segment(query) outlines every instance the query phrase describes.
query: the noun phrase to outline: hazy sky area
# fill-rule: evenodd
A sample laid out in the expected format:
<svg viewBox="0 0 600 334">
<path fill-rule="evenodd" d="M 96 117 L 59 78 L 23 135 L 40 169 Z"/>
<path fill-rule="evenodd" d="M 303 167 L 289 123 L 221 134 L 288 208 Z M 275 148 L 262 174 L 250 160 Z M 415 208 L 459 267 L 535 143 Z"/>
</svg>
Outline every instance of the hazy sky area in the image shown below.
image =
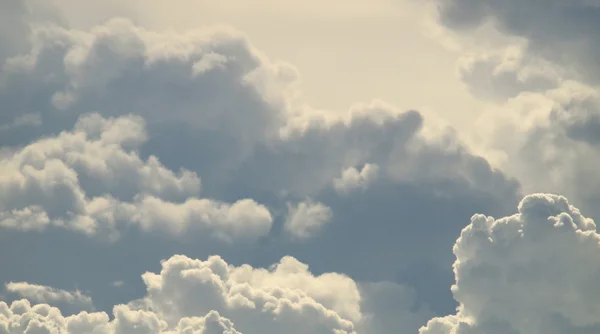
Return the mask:
<svg viewBox="0 0 600 334">
<path fill-rule="evenodd" d="M 600 219 L 600 34 L 600 0 L 369 0 L 327 1 L 301 0 L 0 0 L 0 334 L 571 334 L 600 333 L 600 235 L 594 221 Z"/>
</svg>

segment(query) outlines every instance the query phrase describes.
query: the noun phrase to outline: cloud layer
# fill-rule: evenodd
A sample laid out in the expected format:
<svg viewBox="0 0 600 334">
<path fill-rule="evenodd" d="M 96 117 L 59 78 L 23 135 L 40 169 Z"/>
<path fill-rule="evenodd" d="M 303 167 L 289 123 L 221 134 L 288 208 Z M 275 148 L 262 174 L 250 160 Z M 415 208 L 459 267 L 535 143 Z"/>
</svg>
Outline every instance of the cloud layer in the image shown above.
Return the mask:
<svg viewBox="0 0 600 334">
<path fill-rule="evenodd" d="M 379 99 L 351 104 L 347 110 L 322 110 L 303 99 L 300 70 L 290 64 L 267 57 L 243 32 L 227 26 L 201 26 L 197 30 L 178 31 L 146 26 L 136 15 L 117 18 L 124 8 L 107 4 L 105 19 L 76 27 L 70 25 L 60 1 L 49 4 L 34 0 L 11 0 L 0 4 L 0 251 L 0 279 L 8 293 L 0 301 L 0 333 L 390 333 L 516 333 L 591 333 L 600 330 L 593 291 L 598 269 L 596 224 L 577 210 L 597 218 L 598 116 L 596 17 L 600 7 L 592 1 L 559 2 L 434 1 L 442 28 L 473 39 L 471 54 L 456 53 L 459 76 L 472 95 L 485 101 L 487 108 L 474 123 L 478 133 L 459 133 L 427 112 L 401 110 Z M 357 0 L 352 9 L 342 15 L 357 15 L 370 7 Z M 372 9 L 392 10 L 395 4 L 379 2 Z"/>
<path fill-rule="evenodd" d="M 338 271 L 362 280 L 414 284 L 419 296 L 434 304 L 433 287 L 447 295 L 451 279 L 449 250 L 465 220 L 475 211 L 496 215 L 507 214 L 519 197 L 519 184 L 491 167 L 486 160 L 473 154 L 449 127 L 436 132 L 418 111 L 403 112 L 379 100 L 352 106 L 347 112 L 322 111 L 305 104 L 300 100 L 298 71 L 289 64 L 273 61 L 254 48 L 244 35 L 229 28 L 207 28 L 185 33 L 148 30 L 126 19 L 113 19 L 85 31 L 43 21 L 31 26 L 30 49 L 6 59 L 0 100 L 8 111 L 1 115 L 13 126 L 0 133 L 9 147 L 4 166 L 23 180 L 32 172 L 42 191 L 31 197 L 24 187 L 3 208 L 3 225 L 22 230 L 60 227 L 121 240 L 111 252 L 120 253 L 118 262 L 107 261 L 92 244 L 79 251 L 91 254 L 103 268 L 82 264 L 89 269 L 77 273 L 65 267 L 64 274 L 53 273 L 40 283 L 51 285 L 71 277 L 100 272 L 84 279 L 93 282 L 116 271 L 131 279 L 160 259 L 178 252 L 200 257 L 216 253 L 225 254 L 235 262 L 264 266 L 289 254 L 309 263 L 319 273 Z M 51 244 L 81 244 L 68 234 L 40 237 L 10 234 L 7 244 L 34 244 L 39 251 Z M 27 280 L 26 272 L 14 258 L 5 259 L 16 269 L 5 275 L 7 280 Z M 414 279 L 409 273 L 415 266 L 434 273 L 431 280 Z M 31 249 L 28 262 L 60 264 L 48 255 L 34 256 Z M 154 238 L 166 233 L 181 240 L 172 244 Z M 454 307 L 451 299 L 434 305 L 445 311 Z M 33 112 L 39 122 L 16 122 Z M 65 250 L 62 256 L 80 264 L 77 256 Z M 135 260 L 128 246 L 145 259 Z M 432 229 L 435 247 L 427 244 Z M 42 187 L 46 175 L 53 187 Z M 366 239 L 374 245 L 359 248 Z M 33 158 L 20 158 L 35 151 Z M 124 279 L 110 276 L 110 282 Z M 210 239 L 227 241 L 221 245 Z M 56 196 L 57 186 L 64 194 Z M 100 289 L 98 281 L 91 290 Z"/>
<path fill-rule="evenodd" d="M 593 59 L 598 55 L 596 30 L 598 26 L 600 14 L 600 7 L 598 2 L 594 0 L 579 0 L 566 3 L 559 1 L 509 1 L 501 2 L 481 0 L 477 1 L 467 0 L 440 1 L 440 21 L 454 29 L 473 29 L 489 22 L 502 31 L 512 35 L 525 38 L 528 44 L 528 50 L 535 54 L 548 59 L 575 70 L 574 75 L 597 83 L 600 73 Z"/>
</svg>

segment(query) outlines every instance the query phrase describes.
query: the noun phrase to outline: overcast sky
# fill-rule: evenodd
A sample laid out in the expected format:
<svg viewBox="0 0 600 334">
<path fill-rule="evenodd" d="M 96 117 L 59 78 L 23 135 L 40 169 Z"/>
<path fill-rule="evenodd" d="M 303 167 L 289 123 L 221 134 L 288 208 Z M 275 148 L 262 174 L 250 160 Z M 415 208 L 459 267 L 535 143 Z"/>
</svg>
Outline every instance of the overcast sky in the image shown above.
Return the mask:
<svg viewBox="0 0 600 334">
<path fill-rule="evenodd" d="M 600 330 L 600 238 L 594 220 L 600 218 L 600 65 L 600 0 L 511 0 L 350 0 L 346 1 L 286 0 L 124 0 L 0 0 L 0 333 L 18 334 L 314 334 L 597 334 Z"/>
</svg>

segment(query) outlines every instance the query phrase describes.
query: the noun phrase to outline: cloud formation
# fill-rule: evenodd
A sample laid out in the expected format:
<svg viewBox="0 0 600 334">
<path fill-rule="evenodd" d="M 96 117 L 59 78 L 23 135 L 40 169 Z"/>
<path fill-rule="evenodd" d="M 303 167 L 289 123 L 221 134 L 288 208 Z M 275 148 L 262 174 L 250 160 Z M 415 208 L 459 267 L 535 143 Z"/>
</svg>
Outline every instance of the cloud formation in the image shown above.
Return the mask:
<svg viewBox="0 0 600 334">
<path fill-rule="evenodd" d="M 288 256 L 268 269 L 254 268 L 248 265 L 232 266 L 216 255 L 204 261 L 177 255 L 161 263 L 160 273 L 145 273 L 142 277 L 148 293 L 143 299 L 113 308 L 113 321 L 103 312 L 63 315 L 58 309 L 42 304 L 32 306 L 28 300 L 15 301 L 10 305 L 0 302 L 0 327 L 10 334 L 39 330 L 73 333 L 186 333 L 190 331 L 224 333 L 274 333 L 284 331 L 292 333 L 387 333 L 392 328 L 405 329 L 411 317 L 422 319 L 429 314 L 426 310 L 410 311 L 410 304 L 403 304 L 404 313 L 382 318 L 391 303 L 403 303 L 408 296 L 404 288 L 390 283 L 358 284 L 347 276 L 333 273 L 316 276 L 310 273 L 308 266 Z M 600 327 L 593 289 L 600 266 L 597 262 L 600 239 L 594 221 L 585 217 L 562 196 L 546 194 L 527 195 L 520 203 L 516 214 L 498 219 L 476 213 L 454 246 L 456 283 L 451 290 L 460 305 L 456 315 L 431 319 L 419 332 L 440 334 L 447 333 L 596 333 Z M 35 286 L 22 282 L 23 291 Z"/>
<path fill-rule="evenodd" d="M 82 116 L 71 132 L 61 132 L 58 136 L 42 139 L 21 149 L 8 158 L 2 160 L 0 166 L 2 177 L 0 181 L 0 226 L 22 230 L 42 230 L 49 225 L 68 228 L 90 235 L 103 233 L 112 238 L 118 236 L 120 224 L 137 224 L 144 230 L 161 230 L 175 234 L 182 233 L 195 225 L 225 240 L 243 236 L 257 237 L 267 234 L 273 221 L 268 209 L 250 199 L 240 200 L 232 204 L 194 197 L 200 190 L 200 180 L 196 174 L 183 169 L 177 174 L 164 167 L 155 156 L 151 156 L 145 161 L 140 158 L 136 150 L 146 140 L 145 127 L 142 118 L 130 116 L 106 119 L 96 114 Z"/>
<path fill-rule="evenodd" d="M 599 213 L 595 204 L 599 197 L 597 176 L 591 167 L 598 162 L 598 118 L 600 114 L 597 84 L 600 77 L 596 60 L 599 53 L 596 30 L 600 9 L 596 1 L 574 1 L 567 3 L 552 1 L 509 1 L 505 2 L 456 0 L 439 2 L 438 15 L 441 23 L 459 34 L 475 36 L 471 55 L 464 55 L 459 64 L 459 74 L 472 93 L 496 103 L 478 119 L 479 137 L 487 150 L 504 157 L 496 160 L 494 164 L 508 174 L 518 178 L 526 192 L 549 192 L 563 194 L 593 217 L 598 219 Z M 495 29 L 503 36 L 494 42 L 488 41 Z"/>
<path fill-rule="evenodd" d="M 302 239 L 310 237 L 313 234 L 319 232 L 323 225 L 329 223 L 333 214 L 330 208 L 321 203 L 315 203 L 312 201 L 308 200 L 294 205 L 288 203 L 288 212 L 284 224 L 285 231 L 290 234 L 293 238 Z"/>
<path fill-rule="evenodd" d="M 355 190 L 362 189 L 366 189 L 372 182 L 376 180 L 379 171 L 379 167 L 376 165 L 366 163 L 359 172 L 355 167 L 350 167 L 343 171 L 341 176 L 333 180 L 333 187 L 340 195 L 344 195 Z"/>
<path fill-rule="evenodd" d="M 112 319 L 104 312 L 82 312 L 70 315 L 63 315 L 60 310 L 45 304 L 32 305 L 28 300 L 18 300 L 9 305 L 0 301 L 0 329 L 7 333 L 59 332 L 72 333 L 207 333 L 279 333 L 283 331 L 290 333 L 356 333 L 357 328 L 373 333 L 385 333 L 385 331 L 369 331 L 366 319 L 374 317 L 373 322 L 381 321 L 377 314 L 362 313 L 361 302 L 376 291 L 402 291 L 402 287 L 396 287 L 390 283 L 386 285 L 374 285 L 360 289 L 356 282 L 344 275 L 333 273 L 315 276 L 308 271 L 308 266 L 290 257 L 283 258 L 280 262 L 268 269 L 253 268 L 247 265 L 236 267 L 228 264 L 217 255 L 203 261 L 177 255 L 163 262 L 159 273 L 145 273 L 142 277 L 148 293 L 143 299 L 124 305 L 115 305 Z M 377 311 L 380 307 L 374 299 L 364 308 Z M 406 304 L 405 314 L 422 318 L 428 313 L 412 313 Z M 393 296 L 403 296 L 397 292 Z M 29 288 L 33 286 L 21 283 Z"/>
<path fill-rule="evenodd" d="M 464 333 L 596 333 L 600 328 L 599 315 L 596 301 L 598 297 L 595 287 L 600 267 L 598 256 L 600 240 L 594 221 L 584 216 L 562 196 L 545 194 L 527 195 L 520 203 L 516 214 L 498 219 L 475 214 L 470 223 L 462 232 L 454 247 L 455 260 L 454 267 L 456 283 L 451 290 L 459 304 L 458 314 L 431 320 L 428 325 L 420 330 L 421 334 Z"/>
<path fill-rule="evenodd" d="M 489 134 L 485 140 L 489 148 L 503 152 L 505 158 L 500 163 L 502 170 L 518 178 L 527 192 L 558 192 L 565 195 L 594 218 L 599 217 L 596 204 L 598 197 L 597 187 L 600 181 L 592 167 L 596 164 L 600 156 L 598 148 L 598 119 L 600 115 L 600 101 L 598 92 L 595 88 L 573 81 L 567 81 L 555 89 L 534 93 L 530 92 L 524 93 L 506 102 L 500 107 L 490 111 L 478 121 L 482 129 Z"/>
<path fill-rule="evenodd" d="M 318 110 L 302 101 L 297 68 L 268 58 L 241 33 L 223 26 L 184 32 L 150 30 L 129 19 L 112 19 L 88 29 L 75 29 L 59 22 L 36 21 L 23 14 L 25 28 L 14 34 L 28 37 L 26 44 L 0 52 L 3 62 L 0 81 L 1 122 L 0 139 L 4 146 L 0 158 L 0 220 L 4 248 L 32 245 L 15 259 L 0 255 L 9 270 L 0 273 L 0 280 L 20 281 L 39 276 L 41 285 L 62 282 L 88 284 L 105 312 L 63 315 L 45 305 L 32 306 L 23 301 L 6 307 L 4 324 L 16 332 L 45 327 L 56 331 L 112 333 L 213 333 L 365 333 L 414 332 L 429 318 L 452 311 L 450 251 L 464 224 L 474 212 L 503 217 L 511 213 L 520 196 L 520 184 L 471 151 L 452 128 L 437 128 L 419 111 L 402 111 L 379 100 L 354 105 L 344 112 Z M 510 50 L 505 54 L 492 53 L 466 60 L 461 72 L 465 81 L 490 80 L 482 92 L 496 91 L 492 96 L 527 102 L 524 90 L 534 91 L 533 96 L 557 118 L 544 131 L 544 136 L 566 136 L 565 148 L 580 140 L 592 144 L 593 130 L 580 131 L 578 120 L 554 109 L 563 92 L 562 69 L 546 70 L 546 60 L 539 54 Z M 564 163 L 548 190 L 561 189 L 577 200 L 583 196 L 564 170 L 575 170 L 575 159 Z M 94 236 L 105 235 L 115 240 L 110 249 L 83 242 L 60 227 Z M 542 112 L 521 131 L 510 131 L 510 140 L 528 139 L 541 125 Z M 545 174 L 525 169 L 535 165 L 522 157 L 525 165 L 505 169 L 527 181 Z M 544 155 L 549 149 L 531 138 L 531 150 Z M 117 296 L 106 292 L 115 281 L 123 282 Z M 147 291 L 144 299 L 126 304 L 143 287 Z M 462 320 L 461 314 L 438 321 L 453 324 Z M 166 258 L 159 273 L 153 273 L 160 258 Z M 222 254 L 231 264 L 216 256 L 199 261 L 211 254 Z M 139 273 L 146 271 L 143 284 L 140 288 Z M 13 230 L 44 232 L 17 234 Z M 274 267 L 263 268 L 282 258 Z"/>
<path fill-rule="evenodd" d="M 135 144 L 133 158 L 148 165 L 144 174 L 94 182 L 81 178 L 79 182 L 89 198 L 109 192 L 118 201 L 98 202 L 97 210 L 112 205 L 108 212 L 118 212 L 144 230 L 167 231 L 181 236 L 195 222 L 220 237 L 265 235 L 271 223 L 279 228 L 283 223 L 287 203 L 298 203 L 309 197 L 332 209 L 331 223 L 322 228 L 323 240 L 340 240 L 340 231 L 349 242 L 339 248 L 333 244 L 326 247 L 328 254 L 341 259 L 339 271 L 351 270 L 352 275 L 368 273 L 382 279 L 392 279 L 400 268 L 364 269 L 350 262 L 346 249 L 366 234 L 383 239 L 378 249 L 365 253 L 365 264 L 384 255 L 392 263 L 403 241 L 391 237 L 397 234 L 408 241 L 425 239 L 427 230 L 438 223 L 450 233 L 439 233 L 439 250 L 429 251 L 421 241 L 405 245 L 407 249 L 424 247 L 418 251 L 436 266 L 450 265 L 433 254 L 449 249 L 465 219 L 475 210 L 491 214 L 506 214 L 519 197 L 519 185 L 472 153 L 451 130 L 431 131 L 420 112 L 403 112 L 381 101 L 354 105 L 345 113 L 318 110 L 304 104 L 298 95 L 299 74 L 293 66 L 271 60 L 253 47 L 243 35 L 229 28 L 207 28 L 184 33 L 148 30 L 125 19 L 115 19 L 87 30 L 70 29 L 60 25 L 44 23 L 33 27 L 30 50 L 9 59 L 0 101 L 11 108 L 2 116 L 11 121 L 33 110 L 39 110 L 42 124 L 30 132 L 5 132 L 6 142 L 17 147 L 66 130 L 92 110 L 106 120 L 128 117 L 144 119 L 146 139 Z M 275 240 L 266 245 L 277 258 L 290 253 L 320 262 L 315 264 L 320 272 L 326 271 L 321 254 Z M 27 212 L 10 212 L 12 225 L 16 225 L 16 217 L 36 216 L 42 225 L 46 220 L 42 210 Z M 350 192 L 340 199 L 340 176 L 346 189 L 357 183 L 362 190 Z M 202 177 L 202 193 L 215 201 L 194 201 L 200 185 L 196 178 Z M 428 213 L 427 224 L 412 226 L 420 210 Z M 146 182 L 142 178 L 155 172 L 162 184 Z M 349 206 L 360 207 L 361 215 L 356 217 L 346 214 Z M 389 202 L 382 211 L 382 201 L 372 196 L 384 193 Z M 102 214 L 113 226 L 121 218 Z M 403 229 L 418 229 L 418 236 L 409 236 Z M 362 172 L 357 178 L 346 172 L 353 168 Z M 377 166 L 377 177 L 373 179 L 371 167 Z M 202 207 L 202 216 L 190 207 Z M 239 262 L 247 262 L 253 259 L 240 256 Z M 464 210 L 453 210 L 459 201 Z M 97 217 L 84 220 L 91 226 Z M 106 189 L 112 182 L 120 189 Z M 245 222 L 233 224 L 233 220 L 244 218 Z M 406 258 L 399 268 L 414 260 Z M 215 224 L 227 230 L 212 230 Z M 277 237 L 277 231 L 271 231 L 269 237 Z M 448 214 L 442 221 L 438 212 Z"/>
<path fill-rule="evenodd" d="M 600 23 L 600 4 L 594 0 L 581 0 L 571 1 L 567 3 L 553 0 L 541 1 L 528 0 L 524 1 L 507 1 L 499 2 L 491 0 L 453 0 L 451 1 L 434 1 L 438 4 L 440 21 L 447 26 L 460 31 L 467 31 L 475 29 L 490 23 L 504 33 L 526 39 L 527 43 L 527 50 L 534 55 L 542 57 L 570 70 L 571 79 L 580 79 L 597 84 L 600 76 L 600 69 L 595 61 L 599 54 L 597 30 Z"/>
</svg>

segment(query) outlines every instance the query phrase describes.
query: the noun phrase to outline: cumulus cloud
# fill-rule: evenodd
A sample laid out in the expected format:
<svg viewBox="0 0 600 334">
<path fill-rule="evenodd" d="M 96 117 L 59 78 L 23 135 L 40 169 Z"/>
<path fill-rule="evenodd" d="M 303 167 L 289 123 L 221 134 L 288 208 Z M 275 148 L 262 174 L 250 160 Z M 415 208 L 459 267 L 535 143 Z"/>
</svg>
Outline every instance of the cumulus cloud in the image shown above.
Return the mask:
<svg viewBox="0 0 600 334">
<path fill-rule="evenodd" d="M 131 220 L 140 224 L 143 229 L 150 230 L 159 229 L 178 234 L 185 232 L 188 228 L 192 228 L 196 225 L 201 228 L 207 229 L 215 236 L 226 241 L 242 237 L 256 238 L 266 235 L 269 231 L 273 220 L 269 210 L 265 207 L 250 199 L 240 200 L 232 204 L 219 202 L 207 199 L 191 198 L 180 204 L 165 202 L 154 197 L 145 197 L 134 205 Z"/>
<path fill-rule="evenodd" d="M 595 333 L 600 329 L 599 312 L 596 301 L 599 297 L 595 288 L 600 266 L 598 256 L 600 237 L 597 233 L 594 221 L 584 216 L 562 196 L 545 194 L 533 194 L 525 197 L 520 203 L 516 214 L 498 219 L 478 214 L 474 215 L 470 223 L 462 232 L 454 247 L 455 260 L 454 267 L 456 282 L 452 289 L 454 295 L 460 306 L 456 315 L 433 319 L 419 333 L 516 333 Z"/>
<path fill-rule="evenodd" d="M 0 196 L 2 203 L 0 207 L 1 226 L 23 230 L 40 230 L 50 225 L 67 227 L 90 235 L 99 232 L 118 233 L 118 224 L 138 223 L 144 231 L 157 229 L 178 234 L 197 224 L 206 228 L 222 239 L 247 235 L 254 237 L 266 234 L 270 228 L 272 219 L 268 209 L 251 200 L 241 200 L 231 204 L 193 197 L 200 189 L 200 180 L 196 174 L 183 169 L 177 174 L 163 166 L 156 157 L 151 156 L 145 161 L 140 158 L 136 150 L 146 139 L 145 126 L 142 118 L 130 116 L 106 119 L 96 114 L 81 117 L 72 131 L 37 141 L 23 148 L 8 158 L 1 161 Z"/>
<path fill-rule="evenodd" d="M 475 212 L 504 216 L 510 214 L 519 195 L 519 184 L 471 152 L 449 128 L 433 134 L 420 112 L 402 112 L 380 101 L 355 105 L 343 114 L 313 109 L 299 100 L 299 73 L 292 65 L 271 61 L 236 30 L 220 27 L 182 33 L 148 30 L 127 19 L 113 19 L 89 29 L 73 29 L 57 23 L 34 24 L 22 2 L 7 2 L 0 21 L 0 69 L 0 142 L 7 146 L 0 162 L 0 226 L 22 230 L 45 230 L 48 234 L 36 240 L 3 231 L 2 244 L 11 249 L 26 243 L 33 249 L 13 259 L 0 255 L 7 268 L 0 277 L 44 275 L 43 271 L 61 261 L 80 265 L 51 273 L 53 280 L 98 280 L 103 287 L 119 278 L 129 283 L 119 293 L 131 293 L 128 274 L 137 269 L 149 270 L 156 257 L 184 250 L 192 254 L 227 253 L 233 263 L 255 262 L 237 267 L 216 256 L 203 261 L 177 255 L 162 262 L 161 271 L 142 275 L 146 294 L 141 300 L 113 307 L 112 317 L 103 312 L 66 315 L 47 305 L 20 301 L 0 305 L 0 332 L 132 333 L 369 333 L 414 332 L 421 323 L 455 306 L 447 301 L 450 250 L 465 221 Z M 591 213 L 597 200 L 597 92 L 593 88 L 563 80 L 573 78 L 594 82 L 596 51 L 596 6 L 578 0 L 572 4 L 454 0 L 440 6 L 442 23 L 457 30 L 478 26 L 490 18 L 503 31 L 528 39 L 525 46 L 464 57 L 459 72 L 476 95 L 509 100 L 503 121 L 493 117 L 493 146 L 511 155 L 504 169 L 522 180 L 529 189 L 560 190 Z M 522 200 L 518 214 L 497 220 L 476 214 L 455 245 L 455 300 L 461 305 L 457 314 L 431 320 L 421 333 L 531 333 L 598 332 L 593 289 L 597 240 L 595 225 L 559 196 L 533 195 Z M 112 249 L 102 249 L 50 233 L 51 227 L 67 227 L 92 235 L 105 233 L 130 237 Z M 74 293 L 14 282 L 12 289 L 37 302 L 50 302 Z M 172 233 L 193 242 L 164 244 L 146 235 L 126 234 L 132 225 L 140 230 Z M 302 242 L 292 243 L 271 231 L 274 224 Z M 287 256 L 269 269 L 256 269 L 289 253 L 312 266 Z M 199 234 L 231 242 L 219 248 Z M 232 241 L 248 237 L 262 242 L 245 246 Z M 102 292 L 95 294 L 112 308 L 114 298 Z M 403 280 L 410 287 L 380 280 Z M 118 276 L 103 280 L 110 271 Z"/>
<path fill-rule="evenodd" d="M 333 213 L 331 209 L 323 204 L 308 200 L 294 205 L 288 203 L 288 212 L 284 224 L 284 230 L 292 236 L 292 237 L 301 239 L 310 237 L 313 233 L 318 233 L 321 228 L 331 220 Z"/>
<path fill-rule="evenodd" d="M 2 104 L 18 106 L 5 114 L 8 123 L 27 110 L 40 110 L 44 123 L 39 132 L 56 131 L 57 119 L 93 110 L 107 116 L 128 114 L 141 115 L 148 124 L 148 131 L 155 134 L 140 148 L 143 154 L 155 155 L 171 169 L 185 167 L 203 176 L 205 189 L 210 192 L 225 192 L 242 182 L 255 189 L 264 188 L 277 192 L 283 190 L 295 192 L 300 196 L 309 196 L 326 186 L 344 170 L 367 164 L 378 165 L 382 170 L 391 163 L 404 164 L 400 161 L 408 143 L 419 140 L 423 119 L 417 112 L 403 114 L 391 106 L 378 102 L 353 106 L 345 115 L 313 110 L 295 100 L 299 75 L 292 65 L 272 61 L 254 48 L 242 34 L 228 28 L 210 28 L 179 34 L 146 30 L 125 19 L 119 19 L 82 31 L 48 24 L 37 27 L 31 35 L 34 46 L 29 54 L 23 54 L 13 59 L 14 66 L 6 72 L 6 87 L 0 91 Z M 29 84 L 27 103 L 16 103 L 14 91 L 22 92 L 23 84 Z M 249 168 L 256 177 L 252 180 L 238 179 L 239 171 Z M 306 169 L 302 178 L 294 177 L 301 167 Z M 410 167 L 394 166 L 398 174 Z M 298 162 L 296 167 L 284 161 L 289 159 Z M 14 142 L 19 136 L 13 135 L 6 142 Z M 424 145 L 416 151 L 427 150 L 430 144 Z M 312 159 L 303 159 L 303 155 L 310 155 Z M 198 66 L 207 68 L 199 73 Z M 180 145 L 192 141 L 195 145 Z"/>
<path fill-rule="evenodd" d="M 106 312 L 83 312 L 66 316 L 58 309 L 45 304 L 32 305 L 28 299 L 14 301 L 10 305 L 0 301 L 0 328 L 6 333 L 58 332 L 73 333 L 160 333 L 164 334 L 189 333 L 337 333 L 356 333 L 356 328 L 361 328 L 361 332 L 386 333 L 388 328 L 371 329 L 368 319 L 379 323 L 378 315 L 367 312 L 383 309 L 386 303 L 379 303 L 378 295 L 385 291 L 395 292 L 392 296 L 410 296 L 402 288 L 390 283 L 359 288 L 356 282 L 344 275 L 332 273 L 316 276 L 310 273 L 308 266 L 288 256 L 268 269 L 254 268 L 248 265 L 232 266 L 219 257 L 213 256 L 204 261 L 177 255 L 163 262 L 159 273 L 145 273 L 142 277 L 148 292 L 143 299 L 129 303 L 114 306 L 112 320 Z M 21 287 L 15 286 L 14 290 L 24 291 L 33 290 L 22 294 L 32 300 L 51 299 L 63 299 L 74 295 L 45 287 L 28 285 Z M 411 313 L 409 304 L 403 306 L 407 319 L 412 314 L 420 318 L 427 314 Z M 370 302 L 362 310 L 363 297 Z"/>
<path fill-rule="evenodd" d="M 6 125 L 32 112 L 40 115 L 40 125 L 21 132 L 15 127 L 0 132 L 0 139 L 12 153 L 6 163 L 29 153 L 22 168 L 10 167 L 11 173 L 50 183 L 42 192 L 14 193 L 21 202 L 2 203 L 2 225 L 38 230 L 46 226 L 64 226 L 95 234 L 104 228 L 125 238 L 110 249 L 100 249 L 71 237 L 50 233 L 40 236 L 7 234 L 6 247 L 28 244 L 33 248 L 19 259 L 6 259 L 12 269 L 0 274 L 1 279 L 32 274 L 18 265 L 26 258 L 33 263 L 30 270 L 53 281 L 76 280 L 103 287 L 117 279 L 129 280 L 141 270 L 149 270 L 156 260 L 179 252 L 200 257 L 216 253 L 225 254 L 235 262 L 262 266 L 289 254 L 308 262 L 317 274 L 336 270 L 363 281 L 397 280 L 416 264 L 435 274 L 411 282 L 419 299 L 428 294 L 425 303 L 442 305 L 432 286 L 446 291 L 451 279 L 449 250 L 464 223 L 474 211 L 504 216 L 519 197 L 519 184 L 491 167 L 486 160 L 471 153 L 453 131 L 431 132 L 421 112 L 402 111 L 380 101 L 353 105 L 348 111 L 336 113 L 307 107 L 298 95 L 299 73 L 293 66 L 271 60 L 253 47 L 244 35 L 227 27 L 207 28 L 183 33 L 148 30 L 126 19 L 113 19 L 89 29 L 73 29 L 61 24 L 45 23 L 32 26 L 29 48 L 12 56 L 3 68 L 0 102 L 5 107 L 0 119 Z M 129 225 L 148 231 L 168 232 L 180 236 L 181 243 L 169 243 L 130 232 Z M 293 226 L 294 232 L 312 236 L 294 244 L 270 231 L 272 227 Z M 218 239 L 261 238 L 259 243 L 214 243 L 205 238 L 198 242 L 199 235 L 212 235 Z M 294 203 L 293 225 L 285 222 L 286 202 Z M 56 258 L 75 260 L 81 267 L 69 269 Z M 55 250 L 61 258 L 43 251 L 55 243 L 66 247 Z M 113 305 L 114 296 L 98 293 L 104 305 Z M 65 271 L 43 273 L 49 262 Z M 81 261 L 83 252 L 95 260 Z M 77 244 L 78 253 L 65 250 Z M 277 194 L 289 194 L 283 201 Z M 301 202 L 310 197 L 312 205 Z M 390 293 L 404 294 L 391 288 Z"/>
<path fill-rule="evenodd" d="M 600 159 L 598 135 L 598 120 L 600 116 L 600 96 L 595 88 L 572 81 L 568 81 L 554 89 L 536 93 L 524 93 L 504 103 L 500 108 L 491 110 L 478 121 L 482 130 L 487 132 L 486 143 L 492 149 L 504 153 L 505 157 L 499 164 L 504 171 L 520 179 L 526 192 L 559 192 L 566 195 L 575 203 L 595 218 L 599 214 L 595 204 L 598 199 L 598 190 L 599 180 L 593 167 Z"/>
<path fill-rule="evenodd" d="M 354 333 L 353 323 L 345 317 L 351 316 L 358 317 L 357 310 L 359 297 L 356 286 L 349 278 L 342 276 L 315 278 L 307 272 L 306 266 L 292 259 L 285 259 L 270 273 L 261 272 L 255 273 L 251 267 L 230 268 L 221 258 L 213 257 L 205 261 L 192 260 L 181 256 L 176 256 L 163 263 L 160 274 L 146 273 L 143 278 L 148 290 L 147 300 L 153 308 L 165 314 L 168 323 L 175 325 L 180 317 L 206 313 L 212 308 L 232 318 L 240 332 L 277 332 L 284 331 L 301 333 L 305 332 L 324 333 L 338 331 L 342 333 Z M 338 301 L 340 297 L 345 299 L 352 298 L 354 305 Z M 333 282 L 340 283 L 340 287 L 334 288 Z M 357 309 L 344 310 L 349 307 Z"/>
<path fill-rule="evenodd" d="M 359 189 L 364 189 L 377 178 L 379 167 L 373 164 L 365 164 L 359 172 L 355 167 L 350 167 L 343 171 L 341 177 L 334 179 L 333 186 L 338 193 L 342 195 L 346 194 L 352 191 Z"/>
<path fill-rule="evenodd" d="M 598 179 L 592 167 L 598 162 L 598 120 L 600 109 L 597 84 L 600 72 L 595 59 L 600 53 L 594 28 L 600 16 L 600 7 L 596 1 L 574 1 L 567 4 L 555 1 L 526 1 L 497 3 L 492 1 L 458 1 L 439 2 L 439 18 L 442 23 L 458 32 L 474 32 L 490 26 L 498 28 L 502 34 L 517 37 L 516 45 L 503 46 L 498 50 L 490 49 L 488 41 L 479 37 L 476 44 L 484 50 L 473 56 L 464 56 L 459 66 L 459 73 L 474 94 L 498 102 L 498 107 L 492 107 L 477 121 L 477 127 L 482 129 L 477 137 L 487 144 L 485 150 L 496 151 L 489 156 L 504 156 L 497 165 L 508 174 L 518 178 L 527 192 L 555 192 L 564 194 L 594 217 L 599 215 L 595 204 L 598 200 Z"/>
</svg>

